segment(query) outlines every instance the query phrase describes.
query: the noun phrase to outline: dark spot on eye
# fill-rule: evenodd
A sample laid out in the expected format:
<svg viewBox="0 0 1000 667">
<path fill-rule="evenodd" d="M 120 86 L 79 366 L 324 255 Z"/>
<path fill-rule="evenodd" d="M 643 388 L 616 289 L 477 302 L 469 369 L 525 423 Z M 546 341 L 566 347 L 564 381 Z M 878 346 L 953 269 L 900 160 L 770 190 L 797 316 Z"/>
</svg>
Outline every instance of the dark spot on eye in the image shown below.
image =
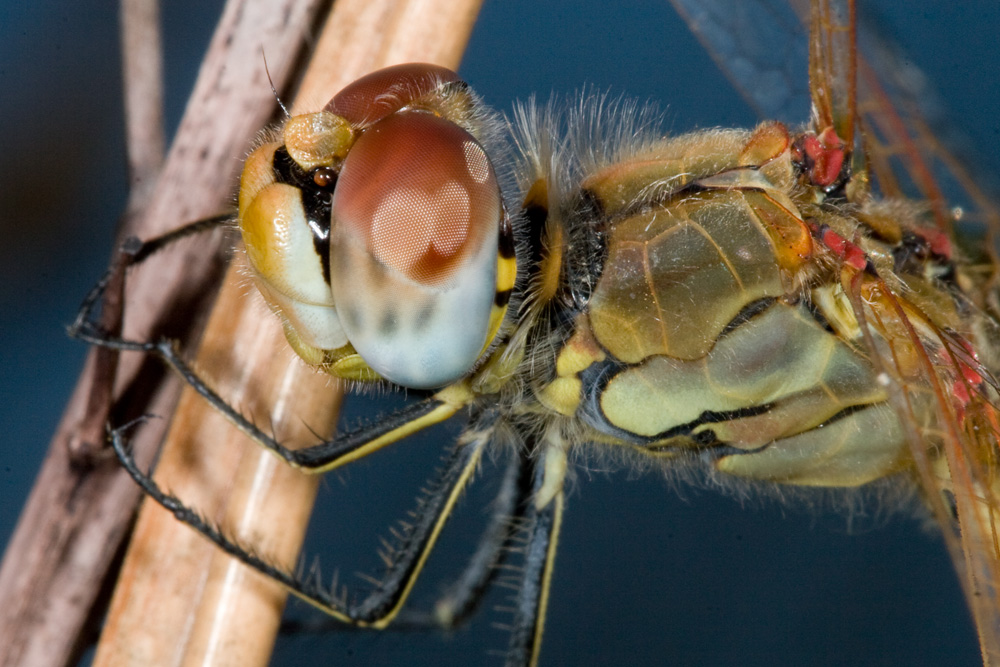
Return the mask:
<svg viewBox="0 0 1000 667">
<path fill-rule="evenodd" d="M 417 331 L 426 329 L 432 319 L 434 312 L 434 307 L 432 304 L 428 304 L 422 307 L 417 315 L 414 325 Z"/>
<path fill-rule="evenodd" d="M 345 322 L 349 327 L 357 330 L 361 329 L 361 321 L 360 314 L 357 308 L 352 305 L 342 309 L 342 315 Z"/>
<path fill-rule="evenodd" d="M 393 309 L 388 309 L 382 317 L 379 327 L 380 334 L 387 336 L 394 334 L 397 330 L 399 325 L 397 312 Z"/>
<path fill-rule="evenodd" d="M 352 257 L 350 252 L 340 252 L 337 261 L 335 265 L 331 267 L 331 270 L 336 272 L 340 277 L 345 278 L 349 277 L 351 273 Z"/>
</svg>

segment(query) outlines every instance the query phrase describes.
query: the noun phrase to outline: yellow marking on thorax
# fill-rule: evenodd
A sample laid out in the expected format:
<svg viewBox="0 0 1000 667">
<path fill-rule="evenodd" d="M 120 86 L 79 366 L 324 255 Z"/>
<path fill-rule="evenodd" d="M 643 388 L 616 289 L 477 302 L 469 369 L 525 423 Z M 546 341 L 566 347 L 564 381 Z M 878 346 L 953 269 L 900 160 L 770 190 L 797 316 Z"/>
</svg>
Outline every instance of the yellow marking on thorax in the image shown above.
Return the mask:
<svg viewBox="0 0 1000 667">
<path fill-rule="evenodd" d="M 565 238 L 562 224 L 554 223 L 550 217 L 546 224 L 543 253 L 539 269 L 540 279 L 538 285 L 538 293 L 541 303 L 551 301 L 555 296 L 560 285 L 560 280 Z"/>
<path fill-rule="evenodd" d="M 516 259 L 512 257 L 505 257 L 501 254 L 498 255 L 496 290 L 497 294 L 512 290 L 516 279 Z M 491 309 L 488 332 L 481 354 L 485 352 L 492 344 L 506 316 L 509 301 L 505 301 L 502 306 L 494 304 Z"/>
<path fill-rule="evenodd" d="M 575 332 L 560 351 L 556 360 L 556 378 L 536 392 L 538 400 L 546 407 L 562 415 L 571 416 L 575 413 L 581 400 L 582 390 L 582 382 L 577 375 L 595 362 L 603 361 L 606 355 L 592 335 L 586 316 L 582 315 L 577 318 L 577 327 Z"/>
<path fill-rule="evenodd" d="M 498 254 L 498 262 L 497 281 L 496 292 L 500 292 L 513 289 L 516 278 L 516 259 L 513 257 L 505 257 Z"/>
</svg>

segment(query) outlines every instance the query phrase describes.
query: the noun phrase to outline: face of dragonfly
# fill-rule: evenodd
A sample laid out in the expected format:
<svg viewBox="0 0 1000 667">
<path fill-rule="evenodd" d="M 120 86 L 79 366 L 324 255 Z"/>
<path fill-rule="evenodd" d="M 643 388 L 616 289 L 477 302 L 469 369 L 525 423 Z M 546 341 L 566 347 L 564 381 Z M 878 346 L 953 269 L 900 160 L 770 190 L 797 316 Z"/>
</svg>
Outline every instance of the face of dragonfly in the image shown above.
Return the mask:
<svg viewBox="0 0 1000 667">
<path fill-rule="evenodd" d="M 361 380 L 377 374 L 413 387 L 433 387 L 490 365 L 490 350 L 507 350 L 511 341 L 525 343 L 524 352 L 514 349 L 514 362 L 528 357 L 541 374 L 527 379 L 545 390 L 534 393 L 538 405 L 559 416 L 579 418 L 586 426 L 586 438 L 610 443 L 658 447 L 673 456 L 679 443 L 662 435 L 675 433 L 684 446 L 742 445 L 742 453 L 717 460 L 741 461 L 747 451 L 839 422 L 851 434 L 872 435 L 886 447 L 871 461 L 844 472 L 837 458 L 824 470 L 798 468 L 788 457 L 765 463 L 759 472 L 730 468 L 724 472 L 799 484 L 839 486 L 860 484 L 907 467 L 902 431 L 866 355 L 854 354 L 861 336 L 848 299 L 835 290 L 839 277 L 822 279 L 802 266 L 818 245 L 834 254 L 816 263 L 827 269 L 848 267 L 864 274 L 870 267 L 836 251 L 856 228 L 838 218 L 824 218 L 813 227 L 796 225 L 809 201 L 791 200 L 792 182 L 808 170 L 788 145 L 770 151 L 771 135 L 744 133 L 693 139 L 698 155 L 717 153 L 708 166 L 683 159 L 669 169 L 643 175 L 626 166 L 624 175 L 614 169 L 651 157 L 644 150 L 660 151 L 651 159 L 663 163 L 663 152 L 687 155 L 687 146 L 639 142 L 624 152 L 612 145 L 596 161 L 565 167 L 561 146 L 528 152 L 532 156 L 552 154 L 569 175 L 551 173 L 546 165 L 525 169 L 528 208 L 545 209 L 544 253 L 515 303 L 578 303 L 588 323 L 545 328 L 543 342 L 552 346 L 550 355 L 539 358 L 527 343 L 538 343 L 534 328 L 538 320 L 519 320 L 508 331 L 496 327 L 496 315 L 483 316 L 473 346 L 488 351 L 461 370 L 423 379 L 389 375 L 394 364 L 376 367 L 348 334 L 327 347 L 305 337 L 277 296 L 269 300 L 292 323 L 290 341 L 314 364 L 346 368 L 340 375 Z M 850 391 L 834 394 L 807 419 L 750 420 L 764 414 L 774 418 L 769 406 L 787 398 L 789 376 L 805 383 L 791 392 L 798 396 L 809 387 L 835 385 L 843 375 Z M 556 237 L 576 234 L 574 218 L 585 205 L 600 211 L 607 232 L 601 254 L 578 257 L 562 252 L 574 246 Z M 749 205 L 758 220 L 744 218 L 738 229 L 756 228 L 760 233 L 743 238 L 726 228 L 712 229 L 712 221 L 731 222 L 739 205 L 722 199 L 721 190 L 764 191 L 767 199 Z M 688 234 L 696 227 L 727 266 L 719 275 L 670 273 L 671 266 L 712 266 L 715 262 L 696 256 L 696 241 L 653 241 Z M 686 200 L 683 226 L 664 218 L 657 208 L 689 173 L 698 174 Z M 803 365 L 786 374 L 750 375 L 746 368 L 772 364 L 780 352 L 798 348 Z M 496 224 L 492 260 L 491 298 L 505 289 L 496 276 L 503 275 L 503 224 L 492 212 L 484 218 Z M 694 391 L 677 409 L 683 414 L 658 415 L 655 407 L 632 408 L 642 400 L 661 400 Z M 840 435 L 823 436 L 826 443 L 850 450 L 852 462 L 871 451 L 860 438 Z M 894 254 L 891 229 L 879 246 L 859 246 L 867 256 Z M 690 368 L 683 363 L 721 364 L 739 377 L 720 380 L 717 372 Z M 710 412 L 727 415 L 728 430 L 698 420 L 714 398 Z M 949 313 L 935 311 L 934 325 L 951 328 L 958 323 Z M 740 387 L 739 397 L 722 399 L 717 387 Z M 753 394 L 768 381 L 783 385 L 776 393 Z M 502 380 L 489 376 L 480 386 L 484 395 Z M 548 179 L 545 191 L 532 189 L 541 173 Z M 765 182 L 756 179 L 765 164 L 772 165 Z M 811 185 L 846 187 L 812 177 Z M 682 330 L 665 330 L 663 322 L 671 318 Z M 559 374 L 558 360 L 563 359 L 573 372 Z M 858 421 L 875 405 L 874 421 Z M 568 258 L 583 271 L 567 274 Z M 730 175 L 726 182 L 709 178 L 724 171 Z M 667 284 L 686 295 L 660 291 Z M 331 254 L 331 276 L 337 272 L 335 254 Z M 651 280 L 641 275 L 643 268 L 657 275 Z M 694 191 L 720 191 L 699 198 Z M 552 382 L 568 379 L 570 389 Z M 871 289 L 863 296 L 877 303 Z M 718 251 L 720 240 L 733 245 Z M 568 348 L 576 357 L 559 355 Z M 379 250 L 364 250 L 377 259 Z"/>
<path fill-rule="evenodd" d="M 249 157 L 241 179 L 240 224 L 256 284 L 283 322 L 289 343 L 306 360 L 342 378 L 364 380 L 380 377 L 408 388 L 441 387 L 467 374 L 491 344 L 504 318 L 514 279 L 513 237 L 494 169 L 483 143 L 493 142 L 496 120 L 486 113 L 456 74 L 436 66 L 410 64 L 371 73 L 337 94 L 320 112 L 291 118 L 276 141 L 264 143 Z"/>
</svg>

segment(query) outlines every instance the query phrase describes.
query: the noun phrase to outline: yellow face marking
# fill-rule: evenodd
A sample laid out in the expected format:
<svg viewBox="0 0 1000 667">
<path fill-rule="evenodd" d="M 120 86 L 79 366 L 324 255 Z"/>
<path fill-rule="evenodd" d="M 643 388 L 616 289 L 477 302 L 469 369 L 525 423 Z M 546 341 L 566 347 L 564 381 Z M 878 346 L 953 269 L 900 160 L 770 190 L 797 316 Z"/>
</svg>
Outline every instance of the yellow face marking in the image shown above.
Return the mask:
<svg viewBox="0 0 1000 667">
<path fill-rule="evenodd" d="M 355 140 L 354 132 L 347 120 L 327 111 L 321 111 L 316 113 L 298 115 L 290 119 L 286 125 L 283 133 L 285 145 L 290 155 L 305 172 L 319 166 L 331 166 L 338 160 L 344 159 Z"/>
<path fill-rule="evenodd" d="M 263 188 L 275 182 L 273 166 L 274 151 L 281 145 L 275 141 L 263 145 L 254 150 L 246 159 L 240 179 L 238 215 L 240 220 L 244 219 L 246 209 Z"/>
<path fill-rule="evenodd" d="M 310 345 L 303 341 L 295 329 L 287 320 L 283 320 L 282 323 L 285 336 L 287 341 L 298 356 L 311 366 L 323 366 L 327 356 L 327 351 L 321 349 Z"/>
<path fill-rule="evenodd" d="M 329 372 L 338 377 L 347 380 L 369 382 L 376 381 L 382 378 L 369 366 L 359 354 L 353 353 L 336 361 L 329 366 Z"/>
</svg>

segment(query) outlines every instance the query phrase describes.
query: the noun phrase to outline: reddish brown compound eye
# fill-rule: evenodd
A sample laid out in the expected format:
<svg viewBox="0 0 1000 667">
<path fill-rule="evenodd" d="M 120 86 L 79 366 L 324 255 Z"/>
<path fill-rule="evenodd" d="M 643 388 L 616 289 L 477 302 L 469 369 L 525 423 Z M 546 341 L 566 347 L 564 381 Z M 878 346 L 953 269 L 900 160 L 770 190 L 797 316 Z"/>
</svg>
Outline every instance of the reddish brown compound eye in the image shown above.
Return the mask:
<svg viewBox="0 0 1000 667">
<path fill-rule="evenodd" d="M 500 197 L 493 169 L 481 145 L 463 129 L 430 113 L 410 112 L 394 115 L 371 127 L 355 144 L 341 171 L 333 202 L 333 218 L 343 233 L 359 239 L 373 258 L 416 282 L 432 285 L 442 285 L 452 280 L 462 260 L 481 246 L 486 235 L 496 235 L 501 209 Z"/>
<path fill-rule="evenodd" d="M 468 373 L 482 353 L 490 330 L 490 315 L 497 285 L 498 239 L 504 212 L 497 178 L 482 146 L 464 129 L 431 113 L 413 110 L 397 112 L 370 127 L 356 142 L 344 162 L 333 197 L 330 248 L 330 286 L 347 337 L 368 365 L 386 379 L 411 388 L 440 387 Z"/>
<path fill-rule="evenodd" d="M 455 72 L 444 67 L 425 63 L 408 63 L 382 69 L 371 73 L 355 81 L 343 89 L 326 105 L 325 109 L 345 119 L 357 128 L 367 127 L 411 104 L 416 100 L 436 90 L 446 83 L 462 80 Z"/>
</svg>

